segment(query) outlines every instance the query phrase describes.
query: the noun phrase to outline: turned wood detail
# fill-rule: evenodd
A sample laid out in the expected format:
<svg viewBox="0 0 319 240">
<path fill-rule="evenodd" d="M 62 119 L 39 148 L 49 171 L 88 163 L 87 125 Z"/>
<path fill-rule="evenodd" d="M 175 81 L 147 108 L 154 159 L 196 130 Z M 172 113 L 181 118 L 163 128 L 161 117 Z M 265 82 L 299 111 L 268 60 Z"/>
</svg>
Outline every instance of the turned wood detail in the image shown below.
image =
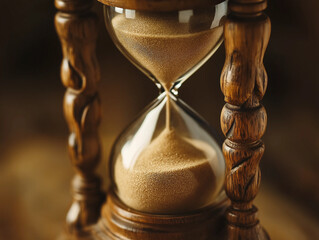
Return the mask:
<svg viewBox="0 0 319 240">
<path fill-rule="evenodd" d="M 271 27 L 269 18 L 262 11 L 266 9 L 267 1 L 259 0 L 230 0 L 229 5 L 230 13 L 224 27 L 226 58 L 224 67 L 221 76 L 221 88 L 224 95 L 226 103 L 221 114 L 221 127 L 226 139 L 223 145 L 223 151 L 226 162 L 226 192 L 231 201 L 231 205 L 226 214 L 228 222 L 228 239 L 236 240 L 243 239 L 267 239 L 269 238 L 260 225 L 257 216 L 257 210 L 253 203 L 259 188 L 261 176 L 259 167 L 259 163 L 264 152 L 264 145 L 261 139 L 266 129 L 267 119 L 266 109 L 260 103 L 265 93 L 267 85 L 267 75 L 263 63 L 264 54 L 269 40 Z"/>
<path fill-rule="evenodd" d="M 97 34 L 97 16 L 90 11 L 92 0 L 55 0 L 55 6 L 60 11 L 56 14 L 55 21 L 56 29 L 62 45 L 63 57 L 61 68 L 61 77 L 63 85 L 67 88 L 64 98 L 64 114 L 69 127 L 70 133 L 68 141 L 68 148 L 71 161 L 76 170 L 76 174 L 72 183 L 73 198 L 73 202 L 66 219 L 69 232 L 76 232 L 80 231 L 85 227 L 96 222 L 100 215 L 100 209 L 104 199 L 103 194 L 100 189 L 100 178 L 93 172 L 100 161 L 100 141 L 98 133 L 98 127 L 101 116 L 101 109 L 99 96 L 97 90 L 100 77 L 99 68 L 95 53 Z"/>
</svg>

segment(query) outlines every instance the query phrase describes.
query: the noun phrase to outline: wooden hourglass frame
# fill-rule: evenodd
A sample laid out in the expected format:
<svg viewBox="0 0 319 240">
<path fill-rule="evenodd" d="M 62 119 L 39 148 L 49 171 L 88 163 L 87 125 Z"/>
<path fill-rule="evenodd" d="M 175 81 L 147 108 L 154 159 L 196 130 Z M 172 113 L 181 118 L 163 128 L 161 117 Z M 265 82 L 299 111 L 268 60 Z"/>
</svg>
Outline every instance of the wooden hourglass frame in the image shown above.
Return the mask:
<svg viewBox="0 0 319 240">
<path fill-rule="evenodd" d="M 97 89 L 100 78 L 99 68 L 95 54 L 95 44 L 97 36 L 97 16 L 90 10 L 93 0 L 55 0 L 55 6 L 59 10 L 55 18 L 55 25 L 62 44 L 63 58 L 61 69 L 62 82 L 67 89 L 64 101 L 64 112 L 71 133 L 68 139 L 70 158 L 77 171 L 72 184 L 73 202 L 66 219 L 67 231 L 66 239 L 228 239 L 232 240 L 247 239 L 270 239 L 261 226 L 257 217 L 257 209 L 252 203 L 257 194 L 260 183 L 260 174 L 259 163 L 264 151 L 264 145 L 261 140 L 266 128 L 267 117 L 265 109 L 260 103 L 266 91 L 267 77 L 263 64 L 263 58 L 270 36 L 270 19 L 263 13 L 267 5 L 266 0 L 229 0 L 229 13 L 224 28 L 226 58 L 220 81 L 226 103 L 221 114 L 221 127 L 226 139 L 223 145 L 223 152 L 226 162 L 226 178 L 225 189 L 229 200 L 222 202 L 219 206 L 190 214 L 172 216 L 145 214 L 130 210 L 111 193 L 107 193 L 107 201 L 105 201 L 105 194 L 101 191 L 100 178 L 93 172 L 100 160 L 100 148 L 98 130 L 101 112 L 101 106 Z M 156 9 L 173 10 L 195 8 L 210 1 L 204 0 L 100 0 L 104 4 L 131 9 L 152 10 Z"/>
</svg>

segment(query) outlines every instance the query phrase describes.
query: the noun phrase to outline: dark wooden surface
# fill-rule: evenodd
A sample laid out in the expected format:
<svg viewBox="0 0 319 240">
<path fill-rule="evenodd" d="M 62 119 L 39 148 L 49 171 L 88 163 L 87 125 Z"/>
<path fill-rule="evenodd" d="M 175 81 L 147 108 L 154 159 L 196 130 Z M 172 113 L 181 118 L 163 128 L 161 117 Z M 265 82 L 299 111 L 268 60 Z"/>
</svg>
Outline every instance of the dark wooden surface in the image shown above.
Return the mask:
<svg viewBox="0 0 319 240">
<path fill-rule="evenodd" d="M 231 11 L 225 24 L 224 30 L 226 54 L 226 58 L 221 77 L 221 88 L 225 97 L 226 104 L 223 109 L 221 115 L 221 126 L 226 139 L 223 145 L 223 151 L 226 162 L 226 191 L 231 201 L 231 207 L 227 210 L 228 230 L 228 239 L 236 240 L 243 239 L 268 239 L 269 237 L 262 228 L 257 217 L 257 208 L 253 205 L 253 201 L 257 194 L 259 188 L 261 176 L 259 167 L 259 163 L 264 152 L 264 145 L 261 139 L 266 129 L 267 117 L 265 109 L 260 102 L 265 93 L 267 85 L 267 75 L 263 63 L 263 59 L 270 35 L 270 21 L 268 17 L 262 13 L 266 6 L 266 1 L 252 1 L 233 0 L 229 2 Z"/>
<path fill-rule="evenodd" d="M 100 215 L 100 208 L 104 199 L 100 184 L 100 180 L 94 171 L 100 160 L 100 141 L 98 131 L 101 115 L 101 108 L 99 96 L 97 91 L 100 78 L 99 66 L 96 58 L 95 51 L 97 35 L 97 16 L 89 10 L 93 1 L 89 0 L 58 0 L 54 2 L 59 11 L 55 18 L 55 26 L 61 41 L 63 53 L 63 58 L 61 68 L 61 76 L 63 85 L 67 88 L 64 98 L 64 114 L 68 124 L 70 132 L 68 141 L 69 153 L 73 166 L 75 167 L 76 173 L 72 183 L 73 203 L 66 217 L 68 232 L 78 232 L 88 225 L 95 223 Z"/>
<path fill-rule="evenodd" d="M 97 0 L 102 3 L 110 6 L 114 6 L 127 9 L 143 10 L 150 11 L 166 11 L 181 10 L 192 9 L 202 7 L 206 7 L 212 5 L 217 4 L 223 1 L 224 0 L 195 0 L 197 1 L 191 0 L 129 0 L 131 1 L 123 0 Z"/>
</svg>

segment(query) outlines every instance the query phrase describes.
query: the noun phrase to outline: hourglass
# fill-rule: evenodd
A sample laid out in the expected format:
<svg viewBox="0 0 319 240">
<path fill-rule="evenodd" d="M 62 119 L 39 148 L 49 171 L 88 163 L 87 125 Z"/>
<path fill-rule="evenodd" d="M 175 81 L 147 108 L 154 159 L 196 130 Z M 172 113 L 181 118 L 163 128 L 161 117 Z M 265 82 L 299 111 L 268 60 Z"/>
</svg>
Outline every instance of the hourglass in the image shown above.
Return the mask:
<svg viewBox="0 0 319 240">
<path fill-rule="evenodd" d="M 88 11 L 90 1 L 56 0 L 56 6 L 64 12 L 57 15 L 56 25 L 63 45 L 64 59 L 62 66 L 62 80 L 69 89 L 65 99 L 65 112 L 72 132 L 69 139 L 70 153 L 78 172 L 73 184 L 74 201 L 67 218 L 70 233 L 78 237 L 93 239 L 231 239 L 269 239 L 256 218 L 257 209 L 251 204 L 260 183 L 258 163 L 263 153 L 264 146 L 260 139 L 265 130 L 266 112 L 259 102 L 264 94 L 267 79 L 262 63 L 262 59 L 269 36 L 269 19 L 262 13 L 267 2 L 258 0 L 234 0 L 229 2 L 221 0 L 169 0 L 99 0 L 103 3 L 106 27 L 114 43 L 127 59 L 156 84 L 160 94 L 119 136 L 113 146 L 109 163 L 111 186 L 100 214 L 100 207 L 103 200 L 98 178 L 93 172 L 99 157 L 99 148 L 96 128 L 99 120 L 99 103 L 96 85 L 98 76 L 95 57 L 92 53 L 96 36 L 96 18 Z M 224 35 L 226 39 L 226 60 L 221 79 L 221 86 L 227 103 L 222 112 L 221 123 L 226 139 L 222 148 L 210 125 L 178 97 L 181 85 L 210 58 L 222 43 Z M 226 22 L 229 5 L 231 13 Z"/>
<path fill-rule="evenodd" d="M 105 6 L 105 19 L 108 30 L 114 41 L 123 54 L 157 84 L 160 92 L 159 96 L 122 134 L 115 144 L 111 158 L 111 170 L 112 188 L 119 199 L 128 206 L 136 210 L 150 213 L 173 214 L 187 212 L 199 209 L 216 202 L 221 192 L 224 180 L 225 165 L 222 153 L 207 124 L 198 115 L 179 99 L 178 91 L 183 82 L 194 72 L 211 56 L 221 43 L 223 30 L 222 25 L 223 18 L 226 14 L 227 6 L 226 1 L 203 9 L 166 12 L 152 12 L 119 8 L 110 6 Z"/>
</svg>

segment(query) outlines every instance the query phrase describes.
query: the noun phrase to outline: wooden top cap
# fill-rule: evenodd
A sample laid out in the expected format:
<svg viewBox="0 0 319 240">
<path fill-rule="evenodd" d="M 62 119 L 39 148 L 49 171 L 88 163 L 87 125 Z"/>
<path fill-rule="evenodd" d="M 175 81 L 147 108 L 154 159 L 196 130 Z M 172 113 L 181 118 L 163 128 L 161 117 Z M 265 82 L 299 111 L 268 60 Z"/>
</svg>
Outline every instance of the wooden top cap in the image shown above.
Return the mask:
<svg viewBox="0 0 319 240">
<path fill-rule="evenodd" d="M 183 10 L 199 8 L 211 5 L 212 6 L 225 1 L 227 0 L 97 0 L 103 4 L 115 7 L 121 7 L 119 8 L 129 9 L 149 11 L 168 11 Z"/>
</svg>

